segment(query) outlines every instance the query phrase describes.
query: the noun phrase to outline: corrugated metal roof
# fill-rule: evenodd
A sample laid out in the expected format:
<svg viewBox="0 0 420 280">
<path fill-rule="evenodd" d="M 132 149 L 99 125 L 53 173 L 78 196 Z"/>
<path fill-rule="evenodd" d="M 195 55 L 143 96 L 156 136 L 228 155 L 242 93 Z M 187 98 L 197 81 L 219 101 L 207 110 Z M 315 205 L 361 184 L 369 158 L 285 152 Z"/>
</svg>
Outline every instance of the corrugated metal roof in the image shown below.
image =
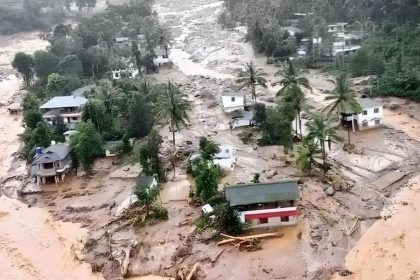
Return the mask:
<svg viewBox="0 0 420 280">
<path fill-rule="evenodd" d="M 78 107 L 87 103 L 88 100 L 86 98 L 77 96 L 57 96 L 40 106 L 40 109 L 50 109 L 63 108 L 74 107 Z"/>
<path fill-rule="evenodd" d="M 37 158 L 34 162 L 35 163 L 43 163 L 54 162 L 66 158 L 70 152 L 70 147 L 67 145 L 61 143 L 57 143 L 57 144 L 49 146 L 49 147 L 44 150 L 43 149 L 42 155 Z"/>
<path fill-rule="evenodd" d="M 363 109 L 367 109 L 379 107 L 382 107 L 382 103 L 381 103 L 378 101 L 372 99 L 366 98 L 362 98 L 358 97 L 357 99 L 356 97 L 357 102 L 359 103 L 362 108 Z"/>
<path fill-rule="evenodd" d="M 250 184 L 243 184 L 228 186 L 226 186 L 226 197 L 230 202 L 231 207 L 232 206 L 273 202 L 279 201 L 294 200 L 299 199 L 299 192 L 297 183 L 299 179 L 293 178 L 289 178 L 274 182 Z"/>
</svg>

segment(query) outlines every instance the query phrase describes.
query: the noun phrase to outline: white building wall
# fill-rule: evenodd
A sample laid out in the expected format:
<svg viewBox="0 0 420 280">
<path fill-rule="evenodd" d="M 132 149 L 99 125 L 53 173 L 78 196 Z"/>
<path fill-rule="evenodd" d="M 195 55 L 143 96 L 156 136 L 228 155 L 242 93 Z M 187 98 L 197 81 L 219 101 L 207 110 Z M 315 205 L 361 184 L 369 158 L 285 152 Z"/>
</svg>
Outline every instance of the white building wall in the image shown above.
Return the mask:
<svg viewBox="0 0 420 280">
<path fill-rule="evenodd" d="M 222 96 L 222 102 L 224 111 L 229 113 L 237 110 L 243 110 L 245 105 L 245 101 L 244 96 Z"/>
<path fill-rule="evenodd" d="M 169 57 L 165 58 L 161 55 L 156 57 L 153 60 L 154 64 L 157 66 L 159 66 L 169 63 L 170 61 Z"/>
<path fill-rule="evenodd" d="M 363 112 L 355 116 L 354 119 L 358 121 L 357 122 L 359 126 L 359 130 L 362 130 L 377 126 L 383 123 L 383 107 L 377 107 L 373 108 L 365 109 L 363 110 L 368 114 L 364 115 Z M 363 122 L 367 122 L 367 126 L 363 126 Z M 375 109 L 378 109 L 378 113 L 375 113 Z M 379 118 L 379 124 L 376 123 L 376 119 L 377 121 Z"/>
<path fill-rule="evenodd" d="M 289 216 L 289 221 L 285 222 L 283 222 L 281 221 L 281 217 L 276 217 L 268 218 L 268 223 L 265 223 L 261 224 L 258 219 L 251 220 L 250 228 L 257 228 L 275 226 L 289 226 L 297 224 L 298 218 L 297 220 L 297 216 Z"/>
</svg>

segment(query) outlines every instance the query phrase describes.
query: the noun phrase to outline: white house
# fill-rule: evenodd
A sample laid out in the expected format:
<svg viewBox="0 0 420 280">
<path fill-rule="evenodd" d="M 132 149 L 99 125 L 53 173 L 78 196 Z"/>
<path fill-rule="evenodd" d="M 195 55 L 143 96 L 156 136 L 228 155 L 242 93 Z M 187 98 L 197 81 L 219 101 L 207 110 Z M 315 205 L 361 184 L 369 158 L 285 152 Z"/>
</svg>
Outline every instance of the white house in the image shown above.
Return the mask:
<svg viewBox="0 0 420 280">
<path fill-rule="evenodd" d="M 154 50 L 155 56 L 153 60 L 153 61 L 156 66 L 161 66 L 170 63 L 169 54 L 168 50 L 164 48 L 158 47 L 157 46 Z"/>
<path fill-rule="evenodd" d="M 220 152 L 214 155 L 213 162 L 214 164 L 219 166 L 221 169 L 226 170 L 233 170 L 236 161 L 235 152 L 236 152 L 234 148 L 233 147 L 225 146 L 221 145 L 223 146 L 219 146 Z"/>
<path fill-rule="evenodd" d="M 244 94 L 240 92 L 229 91 L 225 91 L 223 92 L 222 93 L 222 100 L 223 108 L 224 112 L 229 113 L 240 110 L 244 110 L 245 104 L 245 96 Z"/>
<path fill-rule="evenodd" d="M 329 25 L 328 26 L 328 32 L 330 33 L 345 32 L 346 28 L 348 27 L 348 23 L 335 23 L 337 24 Z"/>
<path fill-rule="evenodd" d="M 116 80 L 123 78 L 129 78 L 129 79 L 137 77 L 139 74 L 139 73 L 138 69 L 136 69 L 129 67 L 131 68 L 123 69 L 113 69 L 112 72 L 112 77 L 115 81 Z"/>
<path fill-rule="evenodd" d="M 352 126 L 353 132 L 363 130 L 381 125 L 383 122 L 383 105 L 379 102 L 372 99 L 359 97 L 360 98 L 355 98 L 363 110 L 359 113 L 356 113 L 348 111 L 344 113 L 342 113 L 341 117 L 342 123 L 347 124 Z"/>
<path fill-rule="evenodd" d="M 236 151 L 236 149 L 232 147 L 223 145 L 219 145 L 219 152 L 213 156 L 213 164 L 219 166 L 222 170 L 229 171 L 233 170 L 235 165 L 236 159 L 235 155 Z M 192 161 L 200 156 L 200 153 L 196 153 L 192 154 L 190 158 L 190 161 Z"/>
<path fill-rule="evenodd" d="M 118 38 L 114 38 L 114 42 L 118 44 L 126 44 L 130 42 L 130 38 L 128 37 L 116 37 Z"/>
</svg>

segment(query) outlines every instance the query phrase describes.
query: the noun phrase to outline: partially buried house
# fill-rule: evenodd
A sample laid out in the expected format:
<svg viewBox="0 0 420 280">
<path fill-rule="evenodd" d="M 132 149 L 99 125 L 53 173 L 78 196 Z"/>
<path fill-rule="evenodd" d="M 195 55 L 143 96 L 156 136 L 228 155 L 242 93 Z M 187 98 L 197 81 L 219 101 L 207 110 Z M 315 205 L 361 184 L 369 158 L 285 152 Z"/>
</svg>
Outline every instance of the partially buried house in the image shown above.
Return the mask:
<svg viewBox="0 0 420 280">
<path fill-rule="evenodd" d="M 360 106 L 362 110 L 359 112 L 354 112 L 348 109 L 341 114 L 341 120 L 342 124 L 352 128 L 353 132 L 367 129 L 372 128 L 379 126 L 383 124 L 383 105 L 378 101 L 369 98 L 358 97 L 356 100 Z"/>
<path fill-rule="evenodd" d="M 72 164 L 70 152 L 71 151 L 69 146 L 65 144 L 53 142 L 49 147 L 43 150 L 41 148 L 37 148 L 35 157 L 32 163 L 32 173 L 36 178 L 37 184 L 45 184 L 49 178 L 53 178 L 55 183 L 64 182 L 65 175 L 69 172 Z"/>
<path fill-rule="evenodd" d="M 242 184 L 226 186 L 226 197 L 232 207 L 238 211 L 242 223 L 248 222 L 251 228 L 273 226 L 284 226 L 297 224 L 298 218 L 297 202 L 300 198 L 298 186 L 298 179 L 290 178 L 272 182 L 262 183 Z"/>
</svg>

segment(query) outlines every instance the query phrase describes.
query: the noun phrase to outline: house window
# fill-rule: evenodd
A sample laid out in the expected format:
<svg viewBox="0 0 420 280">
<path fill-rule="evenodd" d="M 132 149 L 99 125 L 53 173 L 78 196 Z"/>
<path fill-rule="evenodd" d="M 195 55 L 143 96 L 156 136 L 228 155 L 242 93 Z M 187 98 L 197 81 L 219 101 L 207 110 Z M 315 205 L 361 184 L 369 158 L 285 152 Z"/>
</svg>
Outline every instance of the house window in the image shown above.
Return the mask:
<svg viewBox="0 0 420 280">
<path fill-rule="evenodd" d="M 281 218 L 281 222 L 289 222 L 289 216 L 282 216 Z"/>
<path fill-rule="evenodd" d="M 363 110 L 363 115 L 367 115 L 368 114 L 367 110 Z"/>
<path fill-rule="evenodd" d="M 380 124 L 380 120 L 378 119 L 376 120 L 375 121 L 375 125 L 379 125 Z"/>
<path fill-rule="evenodd" d="M 72 117 L 73 122 L 74 121 L 77 121 L 79 119 L 76 117 Z"/>
<path fill-rule="evenodd" d="M 259 224 L 267 224 L 268 222 L 268 218 L 260 218 L 259 220 Z"/>
<path fill-rule="evenodd" d="M 374 111 L 375 114 L 379 113 L 379 108 L 375 108 Z"/>
<path fill-rule="evenodd" d="M 54 167 L 54 163 L 50 162 L 52 163 L 44 163 L 43 166 L 44 169 L 52 169 Z"/>
<path fill-rule="evenodd" d="M 364 127 L 368 127 L 368 122 L 363 122 L 362 125 Z"/>
<path fill-rule="evenodd" d="M 168 57 L 168 55 L 163 55 L 163 58 L 167 59 Z"/>
<path fill-rule="evenodd" d="M 231 102 L 235 102 L 235 97 L 231 97 Z"/>
</svg>

